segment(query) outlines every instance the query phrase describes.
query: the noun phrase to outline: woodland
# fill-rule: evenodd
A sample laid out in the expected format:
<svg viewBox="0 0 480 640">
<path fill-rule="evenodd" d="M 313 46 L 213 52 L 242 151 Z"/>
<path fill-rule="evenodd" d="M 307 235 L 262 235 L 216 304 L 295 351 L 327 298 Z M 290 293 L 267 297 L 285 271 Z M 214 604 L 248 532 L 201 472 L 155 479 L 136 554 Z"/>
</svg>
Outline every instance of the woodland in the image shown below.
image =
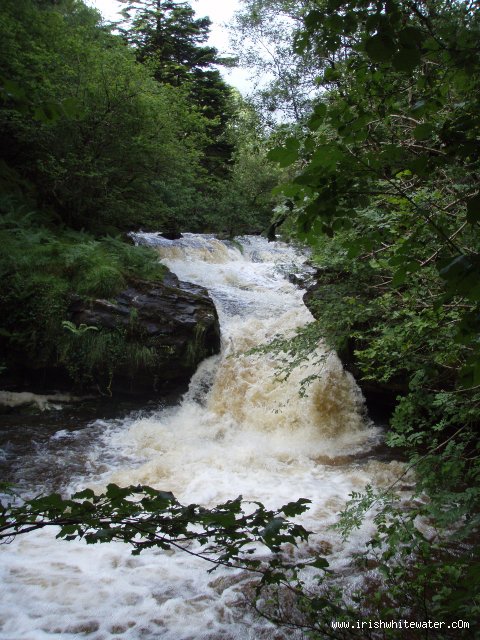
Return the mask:
<svg viewBox="0 0 480 640">
<path fill-rule="evenodd" d="M 189 3 L 169 0 L 125 1 L 122 21 L 111 26 L 80 0 L 3 0 L 0 10 L 0 194 L 2 254 L 0 258 L 0 378 L 5 382 L 19 361 L 30 359 L 45 367 L 60 361 L 80 387 L 87 384 L 95 367 L 115 367 L 120 357 L 133 360 L 148 356 L 125 351 L 120 332 L 91 336 L 88 350 L 80 346 L 87 333 L 69 324 L 68 308 L 72 298 L 111 297 L 135 277 L 161 281 L 165 273 L 153 251 L 130 243 L 126 233 L 140 229 L 176 234 L 187 231 L 216 233 L 225 238 L 261 232 L 310 247 L 317 281 L 308 303 L 316 319 L 289 341 L 279 339 L 267 348 L 287 352 L 294 367 L 322 338 L 338 353 L 367 396 L 381 402 L 388 446 L 398 452 L 415 476 L 415 489 L 407 502 L 399 496 L 402 478 L 381 493 L 372 487 L 352 496 L 339 517 L 338 529 L 345 538 L 367 518 L 374 520 L 376 532 L 357 559 L 359 566 L 375 567 L 379 578 L 348 598 L 323 555 L 303 564 L 282 553 L 283 546 L 307 540 L 310 533 L 294 521 L 309 505 L 305 499 L 269 511 L 262 504 L 252 513 L 236 498 L 212 509 L 179 503 L 172 494 L 143 486 L 121 487 L 111 484 L 101 496 L 88 489 L 68 498 L 55 494 L 19 503 L 6 495 L 0 510 L 0 541 L 48 526 L 59 527 L 59 537 L 95 543 L 122 540 L 133 546 L 133 554 L 154 546 L 167 549 L 197 540 L 198 554 L 214 565 L 241 567 L 257 576 L 257 612 L 282 627 L 304 631 L 309 638 L 443 638 L 478 637 L 480 570 L 478 539 L 480 524 L 480 305 L 480 10 L 476 0 L 244 0 L 231 26 L 235 57 L 223 57 L 207 43 L 210 20 L 196 17 Z M 355 621 L 361 618 L 469 621 L 470 629 L 331 629 L 330 620 Z M 247 99 L 221 79 L 221 66 L 245 65 L 256 75 L 256 90 Z M 273 553 L 264 561 L 249 554 L 252 542 L 266 546 Z M 303 571 L 317 569 L 316 587 L 306 586 Z"/>
</svg>

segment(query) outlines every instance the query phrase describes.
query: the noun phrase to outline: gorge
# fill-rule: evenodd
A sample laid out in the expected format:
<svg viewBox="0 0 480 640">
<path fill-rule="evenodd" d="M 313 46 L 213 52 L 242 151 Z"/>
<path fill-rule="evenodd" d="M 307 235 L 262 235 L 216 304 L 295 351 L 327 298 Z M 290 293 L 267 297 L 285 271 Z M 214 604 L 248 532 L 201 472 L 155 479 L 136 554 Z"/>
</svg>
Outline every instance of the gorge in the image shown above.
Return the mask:
<svg viewBox="0 0 480 640">
<path fill-rule="evenodd" d="M 88 486 L 100 491 L 110 481 L 123 486 L 139 482 L 173 492 L 178 498 L 210 506 L 241 494 L 247 500 L 260 500 L 270 508 L 303 497 L 312 500 L 312 507 L 302 518 L 302 523 L 315 534 L 301 553 L 326 552 L 331 566 L 349 577 L 352 587 L 359 579 L 350 555 L 361 548 L 368 536 L 369 524 L 355 534 L 346 546 L 330 527 L 351 491 L 361 491 L 369 481 L 381 486 L 392 481 L 401 470 L 401 464 L 378 454 L 382 431 L 368 420 L 360 391 L 335 354 L 319 344 L 317 352 L 285 380 L 278 372 L 285 354 L 251 351 L 280 334 L 289 335 L 312 319 L 301 303 L 302 291 L 287 280 L 288 273 L 304 270 L 305 253 L 283 243 L 269 243 L 261 237 L 243 237 L 235 244 L 206 235 L 185 234 L 181 240 L 168 241 L 155 234 L 141 234 L 136 240 L 155 247 L 163 261 L 179 278 L 207 288 L 217 307 L 222 331 L 222 352 L 205 360 L 194 375 L 188 390 L 176 405 L 151 407 L 116 419 L 94 421 L 77 430 L 58 427 L 28 460 L 30 493 L 39 493 L 52 487 L 44 484 L 45 468 L 62 465 L 56 481 L 66 493 Z M 255 615 L 248 603 L 250 577 L 238 570 L 220 569 L 210 576 L 204 562 L 181 553 L 151 550 L 134 559 L 123 544 L 87 546 L 80 542 L 56 542 L 53 531 L 40 531 L 1 548 L 1 578 L 6 591 L 0 614 L 2 640 L 32 637 L 65 640 L 82 636 L 98 640 L 109 638 L 221 639 L 290 637 Z M 321 374 L 309 385 L 303 398 L 299 393 L 301 381 L 314 372 Z M 20 467 L 8 478 L 14 482 L 26 475 Z"/>
</svg>

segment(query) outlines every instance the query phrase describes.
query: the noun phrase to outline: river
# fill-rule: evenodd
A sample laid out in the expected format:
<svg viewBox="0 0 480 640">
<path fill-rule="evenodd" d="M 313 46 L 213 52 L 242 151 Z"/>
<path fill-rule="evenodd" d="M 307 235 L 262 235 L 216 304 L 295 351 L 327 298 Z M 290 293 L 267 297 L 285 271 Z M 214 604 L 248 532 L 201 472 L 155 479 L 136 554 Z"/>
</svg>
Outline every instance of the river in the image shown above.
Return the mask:
<svg viewBox="0 0 480 640">
<path fill-rule="evenodd" d="M 203 235 L 188 234 L 173 242 L 154 234 L 140 234 L 137 241 L 154 246 L 164 263 L 182 279 L 205 286 L 216 304 L 222 329 L 222 353 L 201 363 L 185 395 L 173 405 L 160 404 L 128 413 L 125 417 L 91 420 L 75 426 L 75 418 L 58 411 L 43 429 L 24 426 L 31 444 L 10 468 L 13 480 L 30 493 L 61 487 L 65 494 L 89 486 L 101 490 L 109 481 L 124 485 L 139 482 L 173 492 L 179 500 L 210 506 L 242 494 L 246 500 L 260 500 L 271 509 L 301 497 L 312 500 L 311 509 L 298 520 L 315 534 L 312 544 L 328 552 L 332 568 L 349 573 L 350 556 L 369 536 L 368 526 L 356 533 L 346 545 L 329 528 L 351 492 L 362 490 L 367 483 L 385 484 L 397 475 L 400 466 L 377 455 L 382 431 L 367 419 L 361 394 L 353 378 L 344 371 L 336 355 L 320 344 L 315 353 L 285 380 L 278 373 L 282 354 L 247 352 L 281 334 L 290 335 L 313 319 L 302 303 L 302 291 L 289 282 L 287 274 L 304 270 L 305 255 L 291 246 L 246 236 L 234 244 Z M 32 533 L 0 548 L 1 564 L 0 640 L 89 639 L 239 640 L 283 638 L 269 623 L 257 617 L 248 603 L 241 574 L 223 568 L 209 575 L 205 563 L 180 552 L 147 551 L 134 558 L 122 543 L 88 546 L 80 542 L 56 541 L 53 530 Z M 318 374 L 302 396 L 299 392 L 301 381 L 313 374 Z"/>
</svg>

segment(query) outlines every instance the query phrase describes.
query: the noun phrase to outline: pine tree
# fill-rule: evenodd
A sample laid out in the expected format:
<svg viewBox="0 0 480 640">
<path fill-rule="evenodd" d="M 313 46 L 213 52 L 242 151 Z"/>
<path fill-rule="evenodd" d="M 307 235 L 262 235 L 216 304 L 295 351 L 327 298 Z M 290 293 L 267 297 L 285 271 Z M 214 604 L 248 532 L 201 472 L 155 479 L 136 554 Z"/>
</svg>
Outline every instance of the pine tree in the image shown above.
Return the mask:
<svg viewBox="0 0 480 640">
<path fill-rule="evenodd" d="M 196 18 L 194 11 L 188 3 L 169 0 L 134 0 L 123 10 L 122 14 L 126 21 L 123 33 L 128 43 L 136 49 L 138 61 L 152 67 L 154 76 L 158 82 L 186 88 L 193 103 L 209 122 L 209 132 L 211 139 L 205 150 L 205 167 L 209 173 L 224 177 L 233 148 L 225 139 L 226 126 L 232 114 L 230 90 L 228 86 L 223 80 L 216 66 L 222 63 L 215 48 L 205 44 L 208 38 L 211 22 L 208 17 Z"/>
</svg>

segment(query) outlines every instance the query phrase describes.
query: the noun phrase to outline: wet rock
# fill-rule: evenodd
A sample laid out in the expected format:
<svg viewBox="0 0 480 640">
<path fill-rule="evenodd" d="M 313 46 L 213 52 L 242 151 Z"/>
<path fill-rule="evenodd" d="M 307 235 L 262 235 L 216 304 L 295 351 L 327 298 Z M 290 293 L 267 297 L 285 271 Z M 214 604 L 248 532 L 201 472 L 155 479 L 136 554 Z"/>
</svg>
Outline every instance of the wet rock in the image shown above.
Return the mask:
<svg viewBox="0 0 480 640">
<path fill-rule="evenodd" d="M 408 379 L 399 377 L 387 382 L 363 379 L 355 352 L 366 348 L 368 344 L 366 340 L 350 335 L 345 337 L 342 345 L 337 348 L 337 353 L 345 369 L 353 375 L 365 398 L 369 415 L 376 422 L 380 424 L 387 423 L 393 412 L 398 401 L 398 397 L 407 393 L 408 389 Z M 326 289 L 347 280 L 349 276 L 341 271 L 327 267 L 317 269 L 316 277 L 303 296 L 304 303 L 316 319 L 321 319 L 322 304 L 328 304 L 328 295 L 326 295 Z M 350 328 L 350 332 L 362 336 L 362 327 L 358 323 Z M 364 327 L 366 335 L 368 327 Z"/>
<path fill-rule="evenodd" d="M 29 392 L 15 392 L 0 390 L 0 413 L 8 413 L 12 410 L 23 409 L 26 407 L 40 411 L 45 411 L 51 409 L 57 409 L 61 407 L 63 403 L 68 403 L 79 402 L 85 399 L 69 395 L 56 394 L 52 395 L 39 395 Z"/>
<path fill-rule="evenodd" d="M 65 629 L 65 632 L 69 634 L 89 635 L 98 631 L 100 627 L 99 623 L 94 620 L 92 621 L 82 622 L 77 624 L 73 624 Z M 55 629 L 54 633 L 62 633 L 63 630 L 59 629 L 59 630 Z"/>
<path fill-rule="evenodd" d="M 171 240 L 175 240 L 180 239 L 184 236 L 178 231 L 173 230 L 171 231 L 167 231 L 160 233 L 161 236 L 166 239 Z"/>
<path fill-rule="evenodd" d="M 305 266 L 305 270 L 301 272 L 297 273 L 291 273 L 287 276 L 289 281 L 296 286 L 301 289 L 307 289 L 312 286 L 315 282 L 316 275 L 316 271 L 311 267 Z"/>
<path fill-rule="evenodd" d="M 408 389 L 408 380 L 400 378 L 393 379 L 386 382 L 382 382 L 375 380 L 366 380 L 362 378 L 362 374 L 358 364 L 355 352 L 368 346 L 367 342 L 352 337 L 348 337 L 342 346 L 337 352 L 346 370 L 350 372 L 355 378 L 365 398 L 370 417 L 376 422 L 381 423 L 387 423 L 392 414 L 398 401 L 398 397 L 407 393 Z M 358 326 L 353 329 L 358 331 Z"/>
<path fill-rule="evenodd" d="M 77 326 L 83 325 L 119 331 L 124 337 L 126 349 L 132 346 L 149 350 L 150 355 L 149 362 L 121 360 L 114 370 L 108 389 L 113 393 L 124 393 L 134 395 L 150 395 L 186 384 L 201 360 L 218 352 L 220 348 L 220 331 L 218 317 L 215 307 L 206 289 L 190 283 L 180 282 L 174 274 L 168 273 L 162 282 L 135 280 L 113 300 L 97 299 L 86 301 L 77 298 L 70 307 L 71 321 Z M 104 382 L 99 380 L 99 387 Z"/>
<path fill-rule="evenodd" d="M 290 273 L 288 276 L 288 280 L 293 284 L 302 288 L 304 284 L 302 275 L 295 273 Z"/>
<path fill-rule="evenodd" d="M 122 241 L 132 246 L 136 245 L 135 244 L 135 242 L 133 238 L 132 237 L 130 232 L 125 232 L 121 234 L 121 237 Z"/>
</svg>

